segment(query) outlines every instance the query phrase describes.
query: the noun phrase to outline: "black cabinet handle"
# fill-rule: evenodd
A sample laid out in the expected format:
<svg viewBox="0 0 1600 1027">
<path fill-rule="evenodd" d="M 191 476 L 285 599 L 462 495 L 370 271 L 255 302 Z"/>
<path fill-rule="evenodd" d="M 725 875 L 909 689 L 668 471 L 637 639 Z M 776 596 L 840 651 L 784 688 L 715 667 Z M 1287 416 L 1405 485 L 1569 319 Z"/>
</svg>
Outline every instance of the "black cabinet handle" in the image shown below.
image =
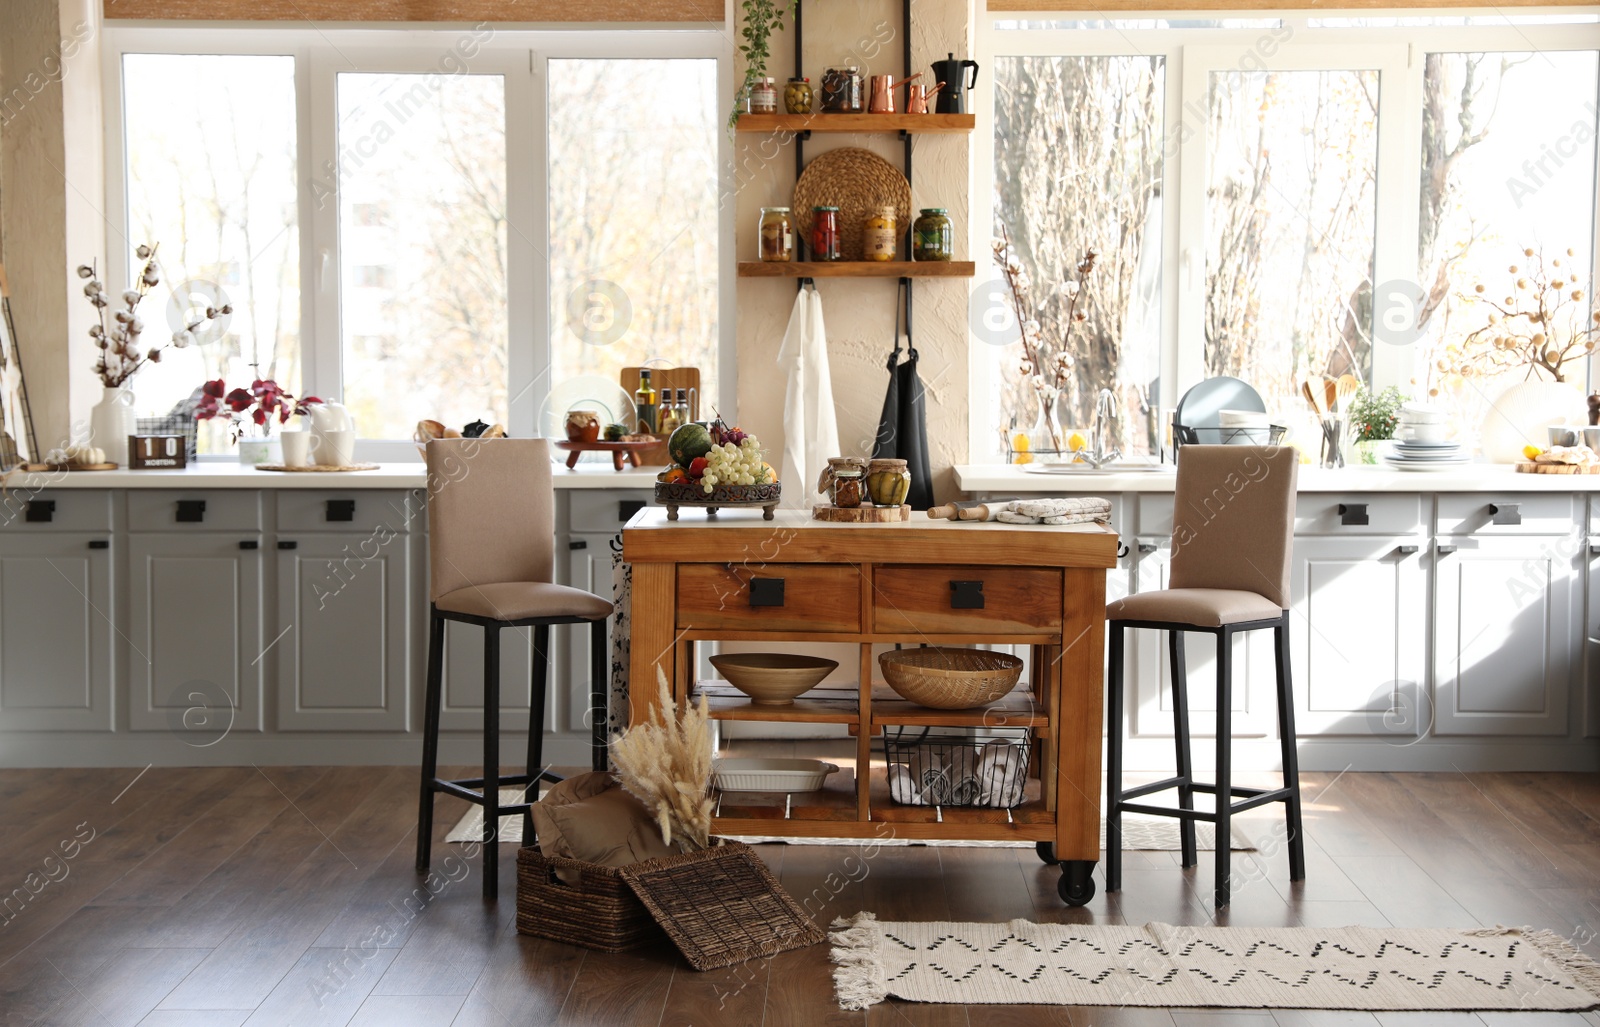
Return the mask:
<svg viewBox="0 0 1600 1027">
<path fill-rule="evenodd" d="M 108 550 L 110 547 L 110 540 L 92 540 L 88 542 L 88 548 L 92 550 Z"/>
<path fill-rule="evenodd" d="M 281 540 L 277 542 L 277 548 L 280 550 L 292 550 L 297 549 L 298 544 L 297 541 Z"/>
<path fill-rule="evenodd" d="M 749 606 L 754 607 L 781 607 L 785 605 L 784 594 L 785 578 L 751 578 L 749 585 Z"/>
<path fill-rule="evenodd" d="M 588 544 L 587 541 L 569 541 L 569 549 L 574 551 L 587 549 Z"/>
<path fill-rule="evenodd" d="M 175 521 L 183 523 L 199 523 L 203 522 L 207 502 L 203 500 L 178 500 Z"/>
<path fill-rule="evenodd" d="M 1416 545 L 1399 545 L 1395 551 L 1401 555 L 1413 555 L 1419 552 L 1419 547 Z"/>
<path fill-rule="evenodd" d="M 1142 542 L 1137 545 L 1138 552 L 1142 554 L 1150 554 L 1156 552 L 1159 547 L 1157 543 L 1149 542 Z"/>
<path fill-rule="evenodd" d="M 1456 552 L 1459 547 L 1453 544 L 1438 544 L 1435 551 L 1440 555 L 1448 555 Z"/>
<path fill-rule="evenodd" d="M 620 500 L 618 504 L 618 516 L 619 522 L 626 522 L 646 506 L 645 501 L 635 500 Z"/>
<path fill-rule="evenodd" d="M 33 523 L 52 523 L 56 505 L 56 500 L 28 500 L 25 512 L 25 521 Z"/>
<path fill-rule="evenodd" d="M 983 580 L 951 580 L 951 609 L 984 609 L 985 601 L 983 593 Z"/>
<path fill-rule="evenodd" d="M 1589 546 L 1589 552 L 1591 556 L 1600 555 L 1600 544 L 1592 543 Z"/>
<path fill-rule="evenodd" d="M 1364 503 L 1354 503 L 1348 504 L 1340 503 L 1338 507 L 1338 512 L 1341 518 L 1341 524 L 1349 526 L 1364 526 L 1369 525 L 1368 504 Z"/>
<path fill-rule="evenodd" d="M 1501 503 L 1499 504 L 1490 504 L 1489 509 L 1493 524 L 1500 525 L 1521 525 L 1520 503 Z"/>
<path fill-rule="evenodd" d="M 259 549 L 259 541 L 255 540 L 243 540 L 238 543 L 239 550 L 255 550 Z"/>
<path fill-rule="evenodd" d="M 326 505 L 325 520 L 329 522 L 350 522 L 354 520 L 355 503 L 354 499 L 328 499 Z"/>
</svg>

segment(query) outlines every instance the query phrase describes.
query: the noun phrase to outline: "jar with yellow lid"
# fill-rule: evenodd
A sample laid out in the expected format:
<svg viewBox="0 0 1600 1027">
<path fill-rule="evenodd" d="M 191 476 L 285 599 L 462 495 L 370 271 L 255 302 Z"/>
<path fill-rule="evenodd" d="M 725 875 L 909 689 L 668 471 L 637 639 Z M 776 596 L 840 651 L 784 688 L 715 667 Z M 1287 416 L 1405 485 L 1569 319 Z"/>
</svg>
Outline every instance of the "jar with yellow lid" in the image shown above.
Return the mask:
<svg viewBox="0 0 1600 1027">
<path fill-rule="evenodd" d="M 895 259 L 897 231 L 895 207 L 884 207 L 871 214 L 864 223 L 862 241 L 864 259 L 875 261 L 890 261 Z"/>
</svg>

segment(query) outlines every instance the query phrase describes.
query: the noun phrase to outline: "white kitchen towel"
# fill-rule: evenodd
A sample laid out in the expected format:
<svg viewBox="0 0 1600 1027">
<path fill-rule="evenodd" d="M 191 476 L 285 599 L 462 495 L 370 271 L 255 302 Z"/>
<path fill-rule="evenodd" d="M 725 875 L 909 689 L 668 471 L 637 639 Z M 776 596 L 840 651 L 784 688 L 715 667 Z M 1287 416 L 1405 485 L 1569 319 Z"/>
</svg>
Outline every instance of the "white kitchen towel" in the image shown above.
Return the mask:
<svg viewBox="0 0 1600 1027">
<path fill-rule="evenodd" d="M 821 298 L 814 285 L 807 285 L 799 291 L 777 360 L 778 366 L 788 375 L 784 414 L 784 450 L 780 467 L 783 506 L 804 509 L 821 500 L 814 487 L 829 457 L 841 455 L 829 368 Z"/>
</svg>

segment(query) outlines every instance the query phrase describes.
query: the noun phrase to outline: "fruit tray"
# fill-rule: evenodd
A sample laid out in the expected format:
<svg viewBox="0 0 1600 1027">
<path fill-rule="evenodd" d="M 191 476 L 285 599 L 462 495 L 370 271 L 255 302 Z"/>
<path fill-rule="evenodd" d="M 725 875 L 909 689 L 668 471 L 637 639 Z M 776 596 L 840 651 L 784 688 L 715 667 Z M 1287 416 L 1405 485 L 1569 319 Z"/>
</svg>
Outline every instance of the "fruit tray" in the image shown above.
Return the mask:
<svg viewBox="0 0 1600 1027">
<path fill-rule="evenodd" d="M 765 520 L 772 520 L 781 495 L 781 483 L 775 482 L 751 485 L 716 485 L 709 494 L 701 486 L 692 482 L 657 482 L 655 486 L 655 501 L 666 507 L 668 521 L 677 521 L 679 507 L 700 507 L 705 509 L 708 517 L 714 516 L 721 507 L 762 507 Z"/>
</svg>

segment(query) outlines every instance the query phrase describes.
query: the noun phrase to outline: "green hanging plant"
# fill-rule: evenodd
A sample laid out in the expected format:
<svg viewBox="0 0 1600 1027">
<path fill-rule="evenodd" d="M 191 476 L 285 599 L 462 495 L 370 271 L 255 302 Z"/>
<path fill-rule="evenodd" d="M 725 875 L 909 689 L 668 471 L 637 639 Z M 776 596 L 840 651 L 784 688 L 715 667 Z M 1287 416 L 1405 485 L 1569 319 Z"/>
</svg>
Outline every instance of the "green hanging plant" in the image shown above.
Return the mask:
<svg viewBox="0 0 1600 1027">
<path fill-rule="evenodd" d="M 744 23 L 740 33 L 743 41 L 738 48 L 746 63 L 744 79 L 738 91 L 728 124 L 730 131 L 736 126 L 743 100 L 749 93 L 757 79 L 765 77 L 770 53 L 770 38 L 773 32 L 782 31 L 784 17 L 793 12 L 798 0 L 742 0 Z"/>
</svg>

